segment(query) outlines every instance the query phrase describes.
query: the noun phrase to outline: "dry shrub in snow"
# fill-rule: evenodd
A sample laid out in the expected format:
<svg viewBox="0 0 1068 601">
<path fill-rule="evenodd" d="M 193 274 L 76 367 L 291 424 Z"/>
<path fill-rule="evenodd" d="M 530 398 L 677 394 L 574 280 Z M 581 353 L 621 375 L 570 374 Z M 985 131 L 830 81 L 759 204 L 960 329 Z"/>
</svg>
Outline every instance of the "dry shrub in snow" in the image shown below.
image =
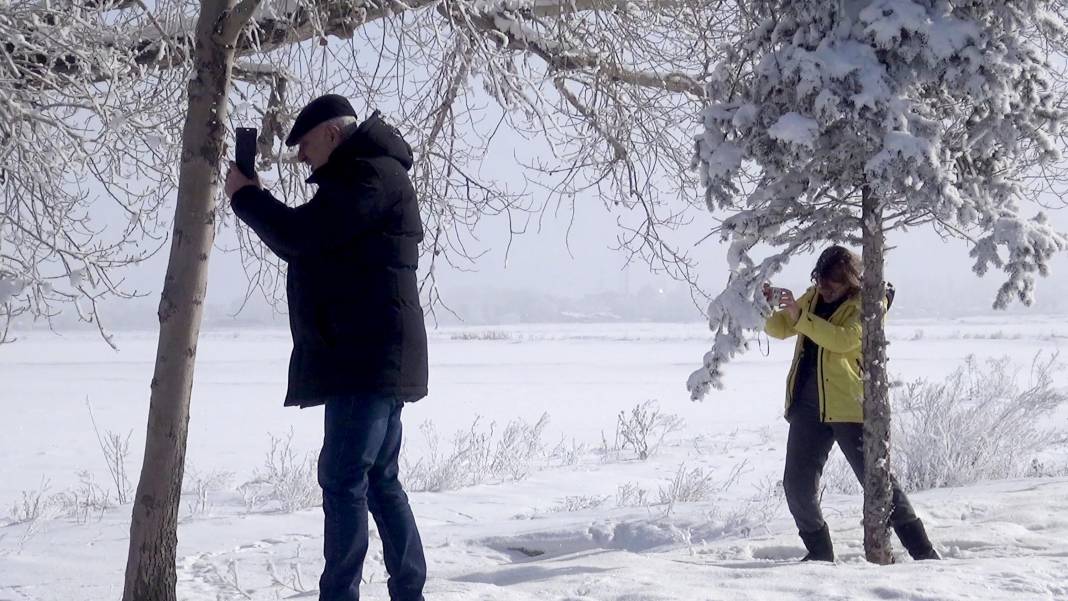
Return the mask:
<svg viewBox="0 0 1068 601">
<path fill-rule="evenodd" d="M 9 519 L 7 525 L 14 525 L 35 522 L 40 519 L 46 517 L 51 504 L 48 495 L 49 483 L 44 479 L 36 490 L 21 490 L 21 499 L 13 504 L 9 512 Z"/>
<path fill-rule="evenodd" d="M 50 483 L 43 478 L 37 489 L 22 491 L 20 499 L 13 504 L 9 511 L 8 517 L 0 526 L 22 526 L 21 534 L 16 540 L 16 548 L 20 550 L 25 542 L 35 536 L 45 522 L 59 518 L 70 518 L 79 523 L 86 523 L 91 515 L 102 515 L 104 511 L 114 506 L 109 493 L 97 484 L 89 471 L 79 471 L 79 486 L 49 495 Z"/>
<path fill-rule="evenodd" d="M 616 498 L 616 503 L 617 507 L 644 507 L 650 505 L 650 499 L 649 490 L 641 486 L 636 482 L 627 482 L 617 487 Z"/>
<path fill-rule="evenodd" d="M 100 448 L 105 459 L 115 492 L 118 504 L 125 504 L 132 500 L 133 487 L 127 474 L 126 466 L 130 453 L 129 444 L 132 432 L 128 432 L 125 437 L 108 429 L 103 437 L 99 439 Z"/>
<path fill-rule="evenodd" d="M 576 464 L 587 451 L 587 445 L 579 442 L 573 437 L 569 443 L 562 437 L 560 441 L 549 453 L 549 457 L 555 465 L 564 466 L 570 466 Z"/>
<path fill-rule="evenodd" d="M 617 444 L 620 449 L 632 449 L 639 459 L 644 460 L 654 454 L 664 440 L 666 436 L 683 428 L 685 422 L 678 416 L 661 412 L 655 400 L 648 400 L 633 407 L 629 415 L 623 411 L 618 414 L 616 436 Z"/>
<path fill-rule="evenodd" d="M 546 412 L 533 425 L 520 418 L 509 422 L 501 433 L 497 435 L 496 422 L 491 422 L 486 428 L 480 425 L 480 418 L 476 418 L 470 427 L 455 433 L 448 449 L 444 448 L 433 422 L 425 422 L 419 427 L 427 444 L 427 453 L 413 464 L 404 453 L 403 460 L 402 478 L 407 489 L 414 492 L 451 490 L 479 484 L 486 481 L 521 480 L 527 476 L 543 453 L 542 437 L 550 419 Z"/>
<path fill-rule="evenodd" d="M 610 497 L 608 496 L 586 495 L 577 495 L 575 496 L 567 496 L 559 503 L 551 508 L 550 512 L 556 513 L 563 512 L 575 512 L 598 508 L 606 504 Z"/>
<path fill-rule="evenodd" d="M 726 480 L 721 482 L 715 481 L 711 475 L 700 468 L 686 469 L 685 465 L 680 465 L 674 476 L 667 480 L 667 486 L 659 487 L 659 504 L 665 505 L 665 515 L 670 515 L 673 511 L 676 503 L 705 501 L 711 499 L 715 493 L 725 491 L 731 487 L 745 470 L 749 462 L 745 460 L 733 467 Z"/>
<path fill-rule="evenodd" d="M 50 497 L 49 502 L 53 504 L 61 516 L 75 519 L 78 523 L 86 523 L 91 515 L 102 516 L 105 511 L 115 506 L 110 497 L 110 492 L 104 489 L 101 485 L 97 484 L 92 474 L 86 470 L 78 471 L 79 484 L 75 487 L 65 490 Z"/>
<path fill-rule="evenodd" d="M 300 571 L 302 547 L 298 544 L 295 557 L 289 560 L 288 567 L 288 574 L 284 575 L 280 574 L 274 561 L 268 560 L 266 565 L 269 577 L 273 586 L 276 588 L 295 593 L 298 595 L 291 595 L 288 597 L 296 597 L 310 592 L 309 586 L 304 583 L 305 578 Z"/>
<path fill-rule="evenodd" d="M 1047 359 L 1036 356 L 1031 367 L 1029 381 L 1025 384 L 1018 383 L 1017 370 L 1006 358 L 981 362 L 969 356 L 964 365 L 940 384 L 920 380 L 905 386 L 895 397 L 895 424 L 892 455 L 898 480 L 907 491 L 964 485 L 982 480 L 1024 476 L 1036 455 L 1064 438 L 1064 434 L 1041 426 L 1050 415 L 1068 400 L 1068 394 L 1053 387 L 1053 371 L 1059 367 L 1055 355 Z"/>
<path fill-rule="evenodd" d="M 721 504 L 725 493 L 736 485 L 743 475 L 751 471 L 748 461 L 744 460 L 734 466 L 724 480 L 716 480 L 701 468 L 686 469 L 685 465 L 680 466 L 673 477 L 667 480 L 667 486 L 660 486 L 658 505 L 664 506 L 664 517 L 671 517 L 678 503 L 706 501 L 701 509 L 709 524 L 721 535 L 740 534 L 747 537 L 756 529 L 763 527 L 782 513 L 785 497 L 781 481 L 767 476 L 755 484 L 753 494 L 743 499 L 737 494 L 730 494 L 726 504 Z M 643 505 L 632 501 L 645 498 L 645 491 L 635 485 L 628 484 L 617 489 L 617 502 L 620 506 Z"/>
<path fill-rule="evenodd" d="M 262 470 L 257 471 L 254 479 L 238 487 L 248 511 L 276 508 L 284 512 L 290 512 L 321 505 L 322 497 L 317 478 L 317 463 L 313 453 L 300 454 L 293 446 L 293 434 L 292 429 L 285 438 L 269 433 L 271 445 Z"/>
<path fill-rule="evenodd" d="M 500 340 L 512 340 L 512 335 L 505 331 L 501 330 L 485 330 L 487 331 L 465 332 L 459 332 L 455 333 L 450 336 L 450 340 L 489 340 L 493 341 Z"/>
<path fill-rule="evenodd" d="M 661 486 L 659 490 L 659 503 L 666 506 L 665 513 L 670 514 L 677 502 L 690 502 L 703 501 L 711 498 L 713 493 L 721 488 L 712 478 L 712 475 L 699 468 L 687 470 L 683 464 L 668 482 L 667 486 Z"/>
<path fill-rule="evenodd" d="M 862 494 L 862 488 L 849 464 L 840 452 L 833 450 L 825 466 L 821 480 L 822 489 L 821 494 L 825 491 L 837 494 L 852 495 Z"/>
<path fill-rule="evenodd" d="M 767 524 L 780 515 L 785 501 L 785 495 L 781 480 L 770 478 L 765 478 L 755 485 L 754 493 L 740 506 L 725 515 L 722 519 L 722 529 L 724 534 L 730 534 L 737 533 L 748 538 L 755 530 L 762 528 L 767 530 Z"/>
<path fill-rule="evenodd" d="M 118 503 L 125 504 L 130 501 L 133 490 L 127 471 L 127 465 L 130 454 L 130 439 L 133 431 L 128 432 L 125 437 L 108 429 L 102 434 L 95 420 L 90 401 L 87 396 L 86 403 L 93 429 L 110 475 Z"/>
<path fill-rule="evenodd" d="M 1025 473 L 1025 477 L 1044 478 L 1058 478 L 1068 476 L 1068 465 L 1061 463 L 1048 464 L 1037 458 L 1033 458 Z"/>
<path fill-rule="evenodd" d="M 20 553 L 25 543 L 35 536 L 39 531 L 43 522 L 52 517 L 55 510 L 55 505 L 47 495 L 49 485 L 47 481 L 43 479 L 40 485 L 36 490 L 25 490 L 21 492 L 21 500 L 14 503 L 9 512 L 8 521 L 0 526 L 22 526 L 21 532 L 15 540 L 15 546 L 16 552 Z M 1 540 L 7 535 L 0 535 Z"/>
<path fill-rule="evenodd" d="M 204 475 L 191 466 L 186 477 L 182 493 L 187 502 L 188 518 L 204 514 L 210 509 L 209 494 L 225 489 L 229 486 L 234 476 L 233 472 L 213 470 Z"/>
<path fill-rule="evenodd" d="M 513 480 L 520 480 L 526 477 L 530 471 L 534 460 L 541 454 L 543 447 L 541 439 L 549 421 L 548 413 L 544 413 L 535 424 L 531 425 L 522 420 L 510 421 L 496 443 L 494 451 L 490 457 L 489 473 L 496 477 L 503 477 Z"/>
<path fill-rule="evenodd" d="M 440 491 L 460 488 L 481 482 L 484 476 L 482 468 L 488 462 L 489 446 L 489 439 L 492 435 L 492 424 L 490 432 L 480 431 L 479 421 L 477 417 L 468 430 L 458 431 L 454 435 L 450 449 L 444 451 L 441 447 L 440 438 L 435 427 L 431 421 L 426 421 L 419 426 L 428 447 L 427 454 L 413 464 L 409 463 L 406 454 L 401 458 L 404 465 L 401 475 L 407 489 L 411 491 Z"/>
</svg>

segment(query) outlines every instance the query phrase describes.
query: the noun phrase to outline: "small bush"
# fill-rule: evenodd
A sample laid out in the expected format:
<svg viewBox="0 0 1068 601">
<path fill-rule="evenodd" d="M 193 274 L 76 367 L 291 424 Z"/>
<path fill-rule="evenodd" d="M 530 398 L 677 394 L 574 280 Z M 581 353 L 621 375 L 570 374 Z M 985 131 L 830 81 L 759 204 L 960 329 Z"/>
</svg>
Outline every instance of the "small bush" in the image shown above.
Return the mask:
<svg viewBox="0 0 1068 601">
<path fill-rule="evenodd" d="M 555 463 L 560 466 L 568 466 L 575 465 L 587 451 L 587 445 L 583 443 L 579 443 L 576 439 L 572 438 L 569 444 L 562 436 L 560 441 L 549 453 L 549 457 Z"/>
<path fill-rule="evenodd" d="M 266 567 L 273 587 L 296 593 L 293 597 L 310 592 L 309 586 L 304 583 L 304 577 L 300 571 L 302 547 L 298 544 L 294 558 L 290 559 L 288 566 L 288 573 L 284 576 L 280 574 L 274 561 L 268 560 Z"/>
<path fill-rule="evenodd" d="M 90 472 L 86 470 L 78 471 L 79 484 L 75 487 L 53 495 L 50 499 L 62 516 L 75 519 L 79 523 L 86 523 L 91 515 L 96 514 L 99 520 L 105 511 L 115 506 L 110 496 L 110 492 L 97 483 Z"/>
<path fill-rule="evenodd" d="M 650 503 L 650 499 L 649 490 L 641 486 L 635 482 L 629 482 L 618 486 L 616 494 L 616 507 L 647 507 Z"/>
<path fill-rule="evenodd" d="M 128 476 L 127 465 L 130 453 L 130 439 L 132 435 L 132 430 L 124 436 L 107 429 L 102 435 L 96 423 L 90 402 L 87 396 L 86 403 L 92 426 L 111 479 L 118 503 L 125 504 L 131 500 L 133 489 Z"/>
<path fill-rule="evenodd" d="M 45 517 L 51 504 L 48 495 L 49 484 L 47 480 L 43 480 L 36 490 L 21 490 L 21 499 L 13 504 L 9 512 L 9 518 L 8 525 L 15 525 L 35 522 Z"/>
<path fill-rule="evenodd" d="M 34 490 L 25 490 L 21 492 L 21 499 L 14 504 L 9 512 L 9 518 L 5 526 L 14 526 L 19 525 L 23 527 L 21 533 L 15 540 L 15 551 L 20 554 L 24 545 L 38 533 L 45 521 L 55 516 L 55 504 L 48 495 L 49 484 L 47 480 L 42 479 L 40 486 Z"/>
<path fill-rule="evenodd" d="M 322 496 L 317 477 L 317 465 L 315 455 L 311 453 L 301 454 L 293 447 L 293 433 L 291 429 L 285 438 L 270 433 L 270 448 L 262 470 L 258 470 L 253 480 L 244 483 L 238 488 L 248 511 L 259 510 L 273 506 L 284 512 L 290 512 L 321 505 Z"/>
<path fill-rule="evenodd" d="M 710 499 L 715 492 L 726 488 L 714 481 L 711 474 L 707 473 L 701 468 L 686 470 L 685 465 L 680 465 L 674 476 L 668 480 L 668 485 L 659 487 L 659 504 L 666 505 L 665 514 L 671 515 L 676 503 L 704 501 Z"/>
<path fill-rule="evenodd" d="M 480 418 L 476 418 L 468 430 L 457 431 L 453 438 L 451 448 L 447 450 L 443 449 L 436 429 L 431 421 L 426 421 L 419 426 L 428 447 L 427 454 L 412 465 L 405 454 L 401 457 L 404 467 L 402 474 L 406 489 L 417 492 L 426 491 L 435 492 L 460 488 L 480 483 L 485 476 L 484 467 L 488 461 L 489 449 L 489 440 L 492 436 L 492 424 L 490 433 L 479 430 Z"/>
<path fill-rule="evenodd" d="M 744 504 L 727 515 L 723 519 L 723 530 L 724 534 L 738 533 L 745 537 L 750 537 L 753 531 L 762 528 L 766 530 L 768 524 L 780 514 L 782 507 L 785 502 L 785 494 L 781 480 L 766 478 L 756 485 L 754 494 L 747 499 Z"/>
<path fill-rule="evenodd" d="M 213 470 L 206 474 L 202 474 L 191 467 L 184 482 L 183 497 L 187 499 L 187 507 L 188 517 L 193 517 L 207 513 L 210 508 L 209 494 L 224 489 L 229 486 L 234 476 L 232 472 Z"/>
<path fill-rule="evenodd" d="M 721 493 L 733 487 L 741 476 L 750 471 L 748 458 L 733 466 L 725 481 L 715 481 L 712 476 L 699 467 L 687 471 L 684 464 L 680 466 L 673 477 L 667 480 L 668 484 L 659 488 L 659 504 L 665 506 L 665 516 L 670 516 L 676 504 L 682 502 L 694 502 L 711 500 L 716 493 Z"/>
<path fill-rule="evenodd" d="M 451 335 L 449 339 L 456 340 L 509 340 L 513 337 L 507 332 L 499 330 L 486 330 L 488 331 L 470 332 L 458 332 Z"/>
<path fill-rule="evenodd" d="M 412 491 L 445 491 L 471 486 L 487 481 L 520 480 L 526 477 L 544 453 L 542 437 L 549 422 L 549 414 L 543 414 L 535 424 L 519 419 L 509 422 L 498 437 L 494 421 L 485 427 L 480 425 L 481 419 L 477 417 L 470 427 L 455 433 L 448 449 L 444 448 L 433 422 L 424 422 L 420 427 L 428 448 L 427 454 L 414 463 L 409 462 L 406 454 L 402 457 L 403 467 L 402 476 L 407 488 Z"/>
<path fill-rule="evenodd" d="M 543 451 L 543 446 L 541 438 L 549 422 L 549 416 L 544 412 L 537 422 L 531 425 L 521 420 L 514 420 L 508 423 L 497 442 L 494 452 L 490 458 L 489 473 L 494 476 L 503 477 L 516 481 L 520 480 L 526 477 L 530 471 L 534 461 Z"/>
<path fill-rule="evenodd" d="M 1029 383 L 1022 385 L 1017 381 L 1017 370 L 1011 367 L 1007 358 L 981 363 L 972 357 L 942 383 L 931 383 L 921 380 L 907 385 L 896 395 L 892 455 L 898 480 L 905 489 L 914 490 L 963 485 L 986 479 L 1001 479 L 1025 474 L 1036 454 L 1065 439 L 1063 434 L 1040 426 L 1054 411 L 1068 400 L 1068 394 L 1053 387 L 1053 374 L 1058 365 L 1054 356 L 1045 361 L 1037 355 L 1031 367 Z"/>
<path fill-rule="evenodd" d="M 622 449 L 631 449 L 639 459 L 644 460 L 654 454 L 662 443 L 667 435 L 682 429 L 684 425 L 682 418 L 672 414 L 666 414 L 661 412 L 655 400 L 648 400 L 633 407 L 629 415 L 623 411 L 618 414 L 616 436 L 618 447 Z"/>
<path fill-rule="evenodd" d="M 862 493 L 862 488 L 849 464 L 842 454 L 833 451 L 825 467 L 821 481 L 823 490 L 836 494 L 853 495 L 858 495 Z"/>
<path fill-rule="evenodd" d="M 610 496 L 567 496 L 559 503 L 549 510 L 554 513 L 565 512 L 574 512 L 597 508 L 602 506 L 609 500 Z"/>
<path fill-rule="evenodd" d="M 1034 457 L 1031 462 L 1026 471 L 1025 476 L 1035 478 L 1040 478 L 1063 477 L 1068 476 L 1068 464 L 1063 463 L 1055 464 L 1049 464 Z"/>
</svg>

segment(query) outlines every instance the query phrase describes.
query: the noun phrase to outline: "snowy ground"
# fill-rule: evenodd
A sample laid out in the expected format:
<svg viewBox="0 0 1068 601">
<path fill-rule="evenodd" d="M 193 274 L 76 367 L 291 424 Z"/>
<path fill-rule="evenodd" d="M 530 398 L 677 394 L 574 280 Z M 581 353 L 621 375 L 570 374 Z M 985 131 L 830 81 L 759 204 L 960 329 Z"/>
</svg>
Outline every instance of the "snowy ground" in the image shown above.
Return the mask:
<svg viewBox="0 0 1068 601">
<path fill-rule="evenodd" d="M 827 492 L 823 500 L 841 561 L 834 565 L 798 565 L 802 550 L 778 489 L 786 432 L 780 401 L 791 344 L 777 342 L 754 349 L 728 371 L 728 389 L 694 405 L 682 385 L 708 344 L 701 325 L 614 324 L 461 328 L 431 332 L 431 396 L 406 410 L 410 458 L 427 452 L 418 425 L 429 420 L 445 440 L 481 415 L 483 424 L 550 415 L 543 443 L 578 452 L 541 459 L 526 478 L 447 491 L 411 494 L 431 563 L 428 600 L 539 600 L 610 601 L 792 599 L 954 600 L 1068 599 L 1068 477 L 1007 480 L 911 495 L 945 561 L 873 567 L 861 558 L 860 497 Z M 134 477 L 140 460 L 155 334 L 118 334 L 121 351 L 115 354 L 90 334 L 30 334 L 0 349 L 0 458 L 0 601 L 104 601 L 120 597 L 130 508 L 122 505 L 78 518 L 62 517 L 12 524 L 24 491 L 78 489 L 83 469 L 105 488 L 109 477 L 89 418 L 88 401 L 101 431 L 130 432 Z M 321 410 L 282 409 L 288 336 L 282 331 L 206 332 L 200 345 L 189 442 L 189 464 L 194 472 L 232 471 L 231 483 L 209 493 L 207 508 L 195 513 L 187 500 L 179 535 L 179 599 L 280 599 L 313 590 L 321 563 L 321 514 L 317 507 L 289 513 L 247 509 L 236 487 L 260 468 L 269 447 L 269 434 L 293 433 L 293 447 L 314 452 L 321 438 Z M 1056 351 L 1068 344 L 1068 319 L 999 317 L 985 319 L 897 322 L 890 328 L 892 369 L 900 379 L 944 378 L 968 353 L 983 357 L 1011 356 L 1023 366 L 1039 351 Z M 602 453 L 602 434 L 612 443 L 618 413 L 650 398 L 686 422 L 651 459 L 640 461 L 627 451 Z M 667 505 L 657 502 L 679 470 L 707 478 L 705 500 Z M 373 543 L 364 598 L 387 600 L 380 554 Z M 1055 473 L 1065 451 L 1054 448 L 1046 459 Z M 1068 418 L 1061 412 L 1052 425 L 1068 430 Z"/>
</svg>

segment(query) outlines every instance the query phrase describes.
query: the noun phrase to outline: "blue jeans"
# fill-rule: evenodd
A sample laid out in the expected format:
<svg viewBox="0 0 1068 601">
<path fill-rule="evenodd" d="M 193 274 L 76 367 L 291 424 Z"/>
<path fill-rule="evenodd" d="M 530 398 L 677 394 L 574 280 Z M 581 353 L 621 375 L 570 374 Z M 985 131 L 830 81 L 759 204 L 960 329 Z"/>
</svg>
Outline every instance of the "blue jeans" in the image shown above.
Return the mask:
<svg viewBox="0 0 1068 601">
<path fill-rule="evenodd" d="M 426 576 L 426 568 L 421 539 L 406 495 L 398 478 L 398 461 L 402 438 L 401 415 L 403 404 L 393 394 L 333 399 L 326 402 L 324 441 L 318 464 L 318 479 L 323 491 L 323 509 L 325 516 L 324 548 L 325 568 L 320 580 L 320 601 L 358 601 L 363 562 L 368 549 L 368 509 L 374 518 L 383 544 L 384 563 L 389 574 L 388 589 L 392 601 L 423 601 L 422 591 Z"/>
</svg>

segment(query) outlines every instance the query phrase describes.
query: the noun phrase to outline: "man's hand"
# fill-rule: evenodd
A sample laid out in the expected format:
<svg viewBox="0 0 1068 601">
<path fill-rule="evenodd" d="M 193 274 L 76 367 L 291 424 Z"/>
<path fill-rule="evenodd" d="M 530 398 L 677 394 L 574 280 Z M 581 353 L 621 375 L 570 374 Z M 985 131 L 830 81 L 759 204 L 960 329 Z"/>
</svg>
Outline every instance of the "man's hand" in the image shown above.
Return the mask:
<svg viewBox="0 0 1068 601">
<path fill-rule="evenodd" d="M 249 179 L 244 175 L 234 162 L 229 162 L 229 169 L 224 187 L 224 191 L 227 197 L 231 199 L 236 192 L 246 186 L 252 185 L 260 189 L 259 179 Z"/>
</svg>

